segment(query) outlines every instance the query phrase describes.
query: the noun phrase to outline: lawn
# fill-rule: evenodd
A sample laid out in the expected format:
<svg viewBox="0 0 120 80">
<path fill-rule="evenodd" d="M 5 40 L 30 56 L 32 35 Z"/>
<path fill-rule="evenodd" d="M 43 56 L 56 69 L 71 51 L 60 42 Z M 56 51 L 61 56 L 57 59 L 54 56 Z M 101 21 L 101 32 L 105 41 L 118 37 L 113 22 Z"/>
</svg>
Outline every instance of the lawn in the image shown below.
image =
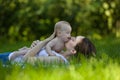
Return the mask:
<svg viewBox="0 0 120 80">
<path fill-rule="evenodd" d="M 120 80 L 120 59 L 119 61 L 120 57 L 120 38 L 112 38 L 108 37 L 110 38 L 106 38 L 99 40 L 93 40 L 93 42 L 95 45 L 97 49 L 97 57 L 91 57 L 90 59 L 86 59 L 84 56 L 80 56 L 81 59 L 80 62 L 76 62 L 76 59 L 74 58 L 71 59 L 69 65 L 61 64 L 45 64 L 29 65 L 29 64 L 24 67 L 23 67 L 16 65 L 11 65 L 4 67 L 1 64 L 0 67 L 1 76 L 0 74 L 0 80 Z M 31 42 L 16 42 L 11 44 L 5 43 L 0 43 L 0 45 L 4 45 L 2 46 L 0 46 L 0 52 L 11 51 L 15 50 L 25 45 L 29 46 Z"/>
</svg>

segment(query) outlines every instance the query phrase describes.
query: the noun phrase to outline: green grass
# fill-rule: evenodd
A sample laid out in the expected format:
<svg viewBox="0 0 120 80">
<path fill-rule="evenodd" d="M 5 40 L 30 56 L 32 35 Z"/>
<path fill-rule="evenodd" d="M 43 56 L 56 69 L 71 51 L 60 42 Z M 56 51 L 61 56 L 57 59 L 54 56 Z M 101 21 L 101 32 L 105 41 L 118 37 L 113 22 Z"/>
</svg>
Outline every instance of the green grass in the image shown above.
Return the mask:
<svg viewBox="0 0 120 80">
<path fill-rule="evenodd" d="M 40 64 L 32 66 L 31 65 L 27 65 L 23 68 L 20 66 L 16 65 L 12 65 L 5 67 L 0 66 L 0 70 L 1 74 L 0 76 L 0 80 L 120 80 L 120 59 L 120 39 L 116 38 L 104 38 L 106 39 L 98 40 L 93 40 L 93 42 L 95 45 L 97 49 L 97 57 L 95 58 L 86 59 L 85 57 L 81 56 L 81 58 L 80 62 L 76 62 L 76 61 L 73 57 L 70 61 L 70 65 L 58 64 L 53 64 L 47 65 L 43 64 L 43 65 Z M 8 44 L 6 43 L 5 45 L 0 48 L 1 50 L 1 52 L 8 51 L 16 50 L 17 49 L 25 45 L 29 46 L 31 42 L 18 42 L 20 43 Z M 1 44 L 3 45 L 2 42 Z"/>
<path fill-rule="evenodd" d="M 1 47 L 0 45 L 0 53 L 7 52 L 11 52 L 20 48 L 24 46 L 25 46 L 29 47 L 32 42 L 31 41 L 27 41 L 23 42 L 24 41 L 15 42 L 11 42 L 11 43 L 6 41 L 6 42 L 2 41 L 3 42 L 0 42 Z"/>
</svg>

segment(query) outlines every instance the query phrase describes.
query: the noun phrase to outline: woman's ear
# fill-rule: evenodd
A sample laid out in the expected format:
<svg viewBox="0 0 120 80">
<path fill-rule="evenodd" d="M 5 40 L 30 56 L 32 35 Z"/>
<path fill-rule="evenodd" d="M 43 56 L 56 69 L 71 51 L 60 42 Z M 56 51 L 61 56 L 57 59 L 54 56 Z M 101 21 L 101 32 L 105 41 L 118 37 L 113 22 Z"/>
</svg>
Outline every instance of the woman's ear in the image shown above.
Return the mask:
<svg viewBox="0 0 120 80">
<path fill-rule="evenodd" d="M 72 54 L 76 54 L 76 50 L 74 49 L 72 50 L 71 51 Z"/>
</svg>

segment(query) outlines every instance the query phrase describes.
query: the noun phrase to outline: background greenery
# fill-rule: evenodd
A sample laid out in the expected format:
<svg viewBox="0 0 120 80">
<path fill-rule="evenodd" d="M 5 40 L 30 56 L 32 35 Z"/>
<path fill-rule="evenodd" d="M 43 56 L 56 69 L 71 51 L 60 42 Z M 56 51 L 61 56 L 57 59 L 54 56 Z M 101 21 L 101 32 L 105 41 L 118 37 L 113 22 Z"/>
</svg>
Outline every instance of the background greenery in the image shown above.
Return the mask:
<svg viewBox="0 0 120 80">
<path fill-rule="evenodd" d="M 53 31 L 54 25 L 57 21 L 64 20 L 69 21 L 73 29 L 72 34 L 74 36 L 79 35 L 83 35 L 88 36 L 94 38 L 100 39 L 104 36 L 108 36 L 110 34 L 114 35 L 116 37 L 120 37 L 120 14 L 119 16 L 120 10 L 120 1 L 118 0 L 0 0 L 0 39 L 4 41 L 7 38 L 10 42 L 19 41 L 17 40 L 27 41 L 31 41 L 37 39 L 43 39 L 49 36 Z"/>
</svg>

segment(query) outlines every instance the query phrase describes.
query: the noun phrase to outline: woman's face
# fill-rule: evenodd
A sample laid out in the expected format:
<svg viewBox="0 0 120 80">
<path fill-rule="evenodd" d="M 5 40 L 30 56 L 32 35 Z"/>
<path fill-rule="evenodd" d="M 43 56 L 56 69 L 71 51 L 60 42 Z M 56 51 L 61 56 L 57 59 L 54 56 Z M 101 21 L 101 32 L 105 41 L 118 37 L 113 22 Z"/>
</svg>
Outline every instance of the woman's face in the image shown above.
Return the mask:
<svg viewBox="0 0 120 80">
<path fill-rule="evenodd" d="M 82 43 L 82 40 L 86 37 L 82 36 L 79 36 L 75 37 L 71 37 L 71 38 L 66 44 L 66 48 L 69 49 L 73 49 L 78 43 Z"/>
</svg>

